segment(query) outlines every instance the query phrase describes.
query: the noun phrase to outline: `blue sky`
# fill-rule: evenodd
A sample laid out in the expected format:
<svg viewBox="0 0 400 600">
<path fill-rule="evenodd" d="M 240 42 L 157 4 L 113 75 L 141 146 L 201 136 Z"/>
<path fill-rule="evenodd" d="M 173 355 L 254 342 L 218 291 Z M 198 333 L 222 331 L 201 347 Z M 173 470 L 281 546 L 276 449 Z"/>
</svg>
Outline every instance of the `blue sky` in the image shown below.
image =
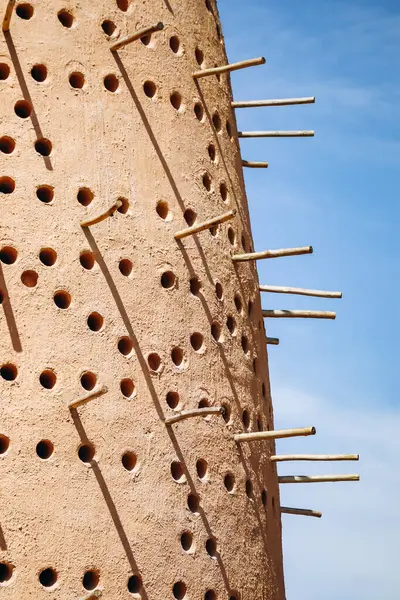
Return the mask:
<svg viewBox="0 0 400 600">
<path fill-rule="evenodd" d="M 399 429 L 400 423 L 398 362 L 400 330 L 398 303 L 400 274 L 399 238 L 400 96 L 400 4 L 394 1 L 286 0 L 219 0 L 219 8 L 230 62 L 265 55 L 268 64 L 231 74 L 235 99 L 242 100 L 316 95 L 316 105 L 236 110 L 240 130 L 285 129 L 315 129 L 316 138 L 302 139 L 242 140 L 242 156 L 248 160 L 268 160 L 270 169 L 245 173 L 256 250 L 313 245 L 314 255 L 258 262 L 260 283 L 343 291 L 342 301 L 263 294 L 264 308 L 299 308 L 337 310 L 337 321 L 270 320 L 266 323 L 269 336 L 279 337 L 282 345 L 269 349 L 272 390 L 277 427 L 316 425 L 316 437 L 278 442 L 278 452 L 360 452 L 360 463 L 296 463 L 279 467 L 281 474 L 361 472 L 361 483 L 346 483 L 281 486 L 282 504 L 323 510 L 322 520 L 283 515 L 283 527 L 287 600 L 398 600 L 399 511 L 400 475 L 398 464 L 400 453 Z"/>
</svg>

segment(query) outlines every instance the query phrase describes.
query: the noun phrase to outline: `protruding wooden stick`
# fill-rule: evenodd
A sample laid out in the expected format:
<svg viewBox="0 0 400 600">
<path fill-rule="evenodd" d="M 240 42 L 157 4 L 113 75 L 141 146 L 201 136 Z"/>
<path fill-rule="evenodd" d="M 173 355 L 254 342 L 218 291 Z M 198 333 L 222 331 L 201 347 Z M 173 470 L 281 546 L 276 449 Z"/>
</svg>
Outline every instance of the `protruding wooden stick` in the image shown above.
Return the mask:
<svg viewBox="0 0 400 600">
<path fill-rule="evenodd" d="M 315 103 L 315 97 L 308 97 L 304 98 L 280 99 L 263 100 L 249 101 L 244 101 L 232 102 L 232 108 L 248 108 L 257 107 L 280 106 L 296 105 L 307 104 L 311 104 Z"/>
<path fill-rule="evenodd" d="M 10 23 L 13 11 L 16 1 L 17 0 L 9 0 L 7 4 L 5 14 L 3 19 L 2 28 L 3 32 L 9 31 Z"/>
<path fill-rule="evenodd" d="M 225 222 L 233 218 L 236 214 L 236 209 L 233 209 L 217 217 L 215 217 L 197 225 L 192 226 L 183 230 L 178 231 L 175 235 L 175 239 L 182 239 L 189 236 L 200 232 Z"/>
<path fill-rule="evenodd" d="M 180 411 L 180 413 L 165 419 L 165 424 L 170 425 L 183 420 L 194 417 L 203 417 L 209 415 L 218 414 L 220 415 L 224 413 L 224 407 L 206 407 L 204 408 Z"/>
<path fill-rule="evenodd" d="M 289 438 L 293 437 L 315 435 L 316 433 L 316 427 L 309 427 L 307 428 L 301 428 L 282 430 L 268 431 L 249 433 L 235 434 L 233 439 L 237 442 L 244 442 L 261 441 L 267 439 L 278 439 Z"/>
<path fill-rule="evenodd" d="M 283 257 L 300 255 L 309 254 L 313 254 L 313 249 L 311 245 L 306 247 L 293 248 L 273 250 L 268 250 L 260 252 L 256 252 L 244 254 L 234 255 L 232 256 L 232 260 L 236 262 L 264 259 Z"/>
<path fill-rule="evenodd" d="M 324 475 L 306 476 L 302 475 L 286 476 L 278 476 L 278 483 L 284 484 L 291 483 L 317 483 L 324 482 L 359 481 L 361 477 L 357 474 L 351 474 L 347 475 Z"/>
<path fill-rule="evenodd" d="M 131 35 L 126 37 L 115 43 L 111 45 L 110 50 L 114 52 L 127 45 L 141 38 L 154 32 L 162 30 L 164 27 L 164 23 L 160 22 L 154 25 L 146 27 L 138 31 Z"/>
<path fill-rule="evenodd" d="M 96 598 L 100 598 L 102 595 L 102 591 L 98 589 L 90 592 L 80 599 L 81 600 L 92 600 Z"/>
<path fill-rule="evenodd" d="M 327 311 L 317 311 L 295 310 L 263 310 L 262 313 L 264 318 L 302 318 L 325 319 L 336 319 L 336 313 Z"/>
<path fill-rule="evenodd" d="M 275 345 L 275 346 L 279 345 L 280 341 L 278 338 L 267 337 L 266 340 L 267 345 Z"/>
<path fill-rule="evenodd" d="M 243 132 L 239 131 L 237 136 L 240 138 L 276 138 L 299 137 L 314 137 L 314 131 L 303 130 L 301 131 L 247 131 Z"/>
<path fill-rule="evenodd" d="M 319 518 L 323 517 L 321 512 L 308 509 L 302 509 L 285 507 L 281 507 L 280 511 L 282 514 L 286 514 L 299 515 L 313 517 Z"/>
<path fill-rule="evenodd" d="M 112 206 L 103 213 L 96 217 L 92 219 L 85 221 L 80 222 L 81 227 L 89 227 L 96 224 L 101 222 L 107 218 L 113 215 L 119 207 L 123 204 L 121 200 L 117 200 Z"/>
<path fill-rule="evenodd" d="M 268 168 L 269 165 L 268 162 L 258 162 L 242 160 L 242 165 L 243 167 L 252 168 Z"/>
<path fill-rule="evenodd" d="M 68 408 L 71 409 L 75 409 L 103 395 L 108 392 L 108 388 L 104 385 L 102 388 L 80 399 L 73 401 L 68 404 Z"/>
<path fill-rule="evenodd" d="M 193 78 L 198 79 L 207 76 L 216 75 L 241 69 L 254 66 L 263 65 L 266 61 L 264 57 L 255 58 L 247 60 L 218 67 L 210 68 L 197 71 L 193 73 Z"/>
<path fill-rule="evenodd" d="M 301 461 L 359 461 L 359 454 L 329 455 L 311 455 L 299 454 L 297 455 L 274 455 L 269 458 L 273 462 Z"/>
<path fill-rule="evenodd" d="M 289 294 L 308 296 L 316 297 L 329 298 L 342 298 L 342 292 L 334 292 L 315 290 L 299 288 L 289 287 L 276 286 L 264 285 L 260 285 L 259 288 L 261 292 L 263 292 Z"/>
</svg>

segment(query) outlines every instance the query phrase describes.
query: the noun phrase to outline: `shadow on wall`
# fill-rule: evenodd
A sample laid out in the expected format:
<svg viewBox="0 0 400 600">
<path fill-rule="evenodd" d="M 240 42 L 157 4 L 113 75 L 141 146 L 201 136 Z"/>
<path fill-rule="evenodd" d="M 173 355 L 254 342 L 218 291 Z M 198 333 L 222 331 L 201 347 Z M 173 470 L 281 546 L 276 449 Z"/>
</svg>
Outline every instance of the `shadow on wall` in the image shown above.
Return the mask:
<svg viewBox="0 0 400 600">
<path fill-rule="evenodd" d="M 16 352 L 22 352 L 22 347 L 21 342 L 18 331 L 16 322 L 11 304 L 9 295 L 5 280 L 3 270 L 0 262 L 0 293 L 3 297 L 2 300 L 2 304 L 5 316 L 11 339 L 13 347 Z"/>
</svg>

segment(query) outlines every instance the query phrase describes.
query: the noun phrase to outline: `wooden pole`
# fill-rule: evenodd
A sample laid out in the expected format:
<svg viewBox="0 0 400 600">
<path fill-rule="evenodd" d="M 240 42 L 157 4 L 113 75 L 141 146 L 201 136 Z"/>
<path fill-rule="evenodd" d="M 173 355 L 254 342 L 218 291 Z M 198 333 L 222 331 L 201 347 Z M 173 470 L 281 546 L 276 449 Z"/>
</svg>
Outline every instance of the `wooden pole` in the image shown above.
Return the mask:
<svg viewBox="0 0 400 600">
<path fill-rule="evenodd" d="M 68 406 L 69 409 L 75 409 L 103 395 L 108 392 L 108 388 L 104 385 L 102 388 L 82 398 L 69 403 Z"/>
<path fill-rule="evenodd" d="M 192 226 L 183 230 L 178 231 L 175 235 L 175 239 L 182 239 L 189 236 L 200 232 L 225 222 L 235 217 L 237 211 L 234 209 L 225 213 L 221 216 L 215 217 L 197 225 Z"/>
<path fill-rule="evenodd" d="M 220 415 L 224 413 L 224 407 L 206 407 L 204 408 L 180 411 L 180 413 L 165 419 L 165 424 L 170 425 L 180 421 L 195 417 L 203 417 L 209 415 Z"/>
<path fill-rule="evenodd" d="M 219 67 L 210 68 L 197 71 L 193 73 L 193 78 L 198 79 L 207 76 L 216 75 L 228 72 L 230 72 L 249 67 L 261 65 L 265 64 L 266 61 L 264 57 L 260 57 L 235 63 L 229 64 Z"/>
<path fill-rule="evenodd" d="M 313 254 L 313 246 L 306 246 L 308 247 L 291 248 L 287 249 L 269 250 L 260 252 L 256 252 L 244 254 L 234 255 L 232 256 L 232 260 L 236 262 L 264 259 L 292 256 L 308 254 Z"/>
<path fill-rule="evenodd" d="M 307 104 L 311 104 L 315 103 L 315 97 L 308 97 L 304 98 L 280 99 L 263 100 L 249 101 L 244 101 L 232 102 L 232 108 L 250 108 L 257 107 L 280 106 L 296 105 Z"/>
<path fill-rule="evenodd" d="M 316 431 L 315 427 L 310 427 L 306 428 L 301 428 L 282 430 L 268 431 L 249 433 L 235 434 L 233 439 L 237 442 L 244 442 L 261 441 L 267 439 L 279 439 L 303 436 L 315 435 Z"/>
<path fill-rule="evenodd" d="M 330 455 L 303 455 L 299 454 L 297 455 L 274 455 L 269 458 L 273 462 L 301 461 L 359 461 L 359 454 Z"/>
<path fill-rule="evenodd" d="M 330 482 L 359 481 L 361 477 L 357 474 L 352 474 L 348 475 L 324 475 L 306 476 L 302 475 L 286 476 L 278 476 L 278 483 L 284 484 L 291 483 L 311 483 Z"/>
<path fill-rule="evenodd" d="M 114 52 L 127 45 L 141 38 L 154 32 L 162 30 L 164 27 L 164 23 L 160 22 L 154 25 L 146 27 L 129 36 L 128 36 L 113 44 L 110 48 L 111 51 Z"/>
<path fill-rule="evenodd" d="M 113 215 L 118 208 L 123 204 L 121 200 L 117 200 L 112 206 L 103 213 L 96 217 L 92 219 L 85 221 L 80 222 L 81 227 L 89 227 L 96 224 L 101 222 L 107 218 Z"/>
<path fill-rule="evenodd" d="M 336 313 L 327 311 L 317 311 L 295 310 L 263 310 L 262 313 L 264 318 L 302 318 L 325 319 L 336 319 Z"/>
<path fill-rule="evenodd" d="M 252 168 L 268 168 L 269 165 L 268 162 L 258 162 L 242 160 L 242 165 L 243 167 Z"/>
<path fill-rule="evenodd" d="M 17 0 L 9 0 L 7 4 L 5 14 L 3 19 L 2 28 L 3 32 L 9 31 L 10 24 L 13 11 L 16 1 Z"/>
<path fill-rule="evenodd" d="M 244 132 L 238 131 L 238 138 L 276 138 L 299 137 L 314 137 L 314 131 L 302 130 L 304 131 L 248 131 Z"/>
<path fill-rule="evenodd" d="M 267 337 L 266 340 L 267 345 L 271 345 L 278 346 L 280 342 L 281 341 L 277 338 L 275 338 Z"/>
<path fill-rule="evenodd" d="M 261 292 L 278 293 L 299 295 L 306 296 L 318 297 L 327 298 L 342 298 L 342 292 L 334 292 L 315 290 L 306 289 L 300 288 L 286 287 L 278 286 L 260 285 L 259 288 Z"/>
<path fill-rule="evenodd" d="M 308 509 L 302 509 L 285 507 L 281 507 L 280 511 L 282 514 L 286 514 L 299 515 L 313 517 L 319 518 L 323 517 L 321 512 Z"/>
</svg>

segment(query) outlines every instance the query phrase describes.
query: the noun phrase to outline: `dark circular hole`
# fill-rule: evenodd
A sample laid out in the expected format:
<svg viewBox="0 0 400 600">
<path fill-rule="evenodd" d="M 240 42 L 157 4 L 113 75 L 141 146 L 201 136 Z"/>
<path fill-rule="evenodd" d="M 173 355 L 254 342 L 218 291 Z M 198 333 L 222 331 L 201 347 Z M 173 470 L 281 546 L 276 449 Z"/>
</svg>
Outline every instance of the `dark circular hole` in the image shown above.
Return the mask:
<svg viewBox="0 0 400 600">
<path fill-rule="evenodd" d="M 182 99 L 181 95 L 177 92 L 173 92 L 170 97 L 170 102 L 174 109 L 179 110 L 181 107 L 182 103 Z"/>
<path fill-rule="evenodd" d="M 207 398 L 204 398 L 200 400 L 198 404 L 198 408 L 206 408 L 210 406 L 210 404 Z"/>
<path fill-rule="evenodd" d="M 77 195 L 77 199 L 80 204 L 85 207 L 90 205 L 94 198 L 94 193 L 90 189 L 86 187 L 81 187 L 83 188 L 80 188 Z"/>
<path fill-rule="evenodd" d="M 141 592 L 142 586 L 142 580 L 140 576 L 138 575 L 132 575 L 128 580 L 127 587 L 129 592 L 133 594 L 137 594 Z"/>
<path fill-rule="evenodd" d="M 215 286 L 215 290 L 216 294 L 218 300 L 222 300 L 223 298 L 223 290 L 222 286 L 218 281 Z"/>
<path fill-rule="evenodd" d="M 226 183 L 222 182 L 220 185 L 220 194 L 223 201 L 226 202 L 228 199 L 228 191 Z"/>
<path fill-rule="evenodd" d="M 3 176 L 1 177 L 0 178 L 0 193 L 9 194 L 11 194 L 15 189 L 15 182 L 11 177 Z"/>
<path fill-rule="evenodd" d="M 25 270 L 21 275 L 21 282 L 27 287 L 33 288 L 37 285 L 38 277 L 38 273 L 32 270 Z"/>
<path fill-rule="evenodd" d="M 39 258 L 43 265 L 48 266 L 53 266 L 55 263 L 57 259 L 57 254 L 55 250 L 51 248 L 42 248 L 39 254 Z"/>
<path fill-rule="evenodd" d="M 200 121 L 202 121 L 204 116 L 204 110 L 202 105 L 200 102 L 196 102 L 194 106 L 194 111 L 196 118 Z"/>
<path fill-rule="evenodd" d="M 57 377 L 54 371 L 50 369 L 46 369 L 40 374 L 39 379 L 41 385 L 46 389 L 50 389 L 54 388 L 55 385 L 57 380 Z"/>
<path fill-rule="evenodd" d="M 186 594 L 187 588 L 184 582 L 180 581 L 179 581 L 174 584 L 173 589 L 173 593 L 174 597 L 178 600 L 182 600 L 185 598 Z"/>
<path fill-rule="evenodd" d="M 219 227 L 220 226 L 216 225 L 209 228 L 209 230 L 210 234 L 214 237 L 216 237 L 219 231 Z"/>
<path fill-rule="evenodd" d="M 232 130 L 231 125 L 228 119 L 226 122 L 226 130 L 229 137 L 232 138 Z"/>
<path fill-rule="evenodd" d="M 144 92 L 147 97 L 152 98 L 155 96 L 156 92 L 156 86 L 154 82 L 150 81 L 146 81 L 143 86 L 143 88 Z"/>
<path fill-rule="evenodd" d="M 119 339 L 118 344 L 118 348 L 119 352 L 125 356 L 129 356 L 132 352 L 133 348 L 133 342 L 130 337 L 126 336 L 124 336 Z"/>
<path fill-rule="evenodd" d="M 250 480 L 246 480 L 245 486 L 246 494 L 248 498 L 251 498 L 253 494 L 253 485 L 251 481 Z"/>
<path fill-rule="evenodd" d="M 99 573 L 95 570 L 89 570 L 84 573 L 82 580 L 82 584 L 84 588 L 85 589 L 89 591 L 93 590 L 98 586 L 99 580 Z"/>
<path fill-rule="evenodd" d="M 118 89 L 119 85 L 119 81 L 116 75 L 112 74 L 109 74 L 105 76 L 103 81 L 104 83 L 105 88 L 109 91 L 113 93 Z"/>
<path fill-rule="evenodd" d="M 204 598 L 204 600 L 216 600 L 217 596 L 215 591 L 213 590 L 209 590 L 205 593 Z"/>
<path fill-rule="evenodd" d="M 97 377 L 95 373 L 88 371 L 82 374 L 80 378 L 80 382 L 82 386 L 85 390 L 90 391 L 95 387 L 97 381 Z"/>
<path fill-rule="evenodd" d="M 53 298 L 55 303 L 58 308 L 62 309 L 66 309 L 70 306 L 71 302 L 71 297 L 69 293 L 68 292 L 64 290 L 60 290 L 55 293 Z"/>
<path fill-rule="evenodd" d="M 252 300 L 249 300 L 248 305 L 248 316 L 251 317 L 252 315 L 253 310 L 254 306 L 254 304 Z"/>
<path fill-rule="evenodd" d="M 168 218 L 169 214 L 169 210 L 168 203 L 164 201 L 160 201 L 157 203 L 156 210 L 157 214 L 159 215 L 161 219 L 165 220 Z"/>
<path fill-rule="evenodd" d="M 34 9 L 32 5 L 28 3 L 22 3 L 17 5 L 16 10 L 16 15 L 22 19 L 27 20 L 31 19 L 34 13 Z"/>
<path fill-rule="evenodd" d="M 81 461 L 85 463 L 90 463 L 93 459 L 95 455 L 95 449 L 94 447 L 91 443 L 81 444 L 78 450 L 78 456 Z"/>
<path fill-rule="evenodd" d="M 249 344 L 247 336 L 243 335 L 241 341 L 242 348 L 244 353 L 247 354 L 248 354 L 249 350 Z"/>
<path fill-rule="evenodd" d="M 188 208 L 189 209 L 186 209 L 183 216 L 187 224 L 190 226 L 194 225 L 195 221 L 196 221 L 197 215 L 192 209 Z"/>
<path fill-rule="evenodd" d="M 173 363 L 178 367 L 182 365 L 184 358 L 184 354 L 182 349 L 178 347 L 174 347 L 171 352 L 171 358 Z"/>
<path fill-rule="evenodd" d="M 241 313 L 242 311 L 243 306 L 241 298 L 239 295 L 235 295 L 234 300 L 235 306 L 238 312 Z"/>
<path fill-rule="evenodd" d="M 119 269 L 122 275 L 126 276 L 127 277 L 132 273 L 133 267 L 133 263 L 128 259 L 122 259 L 119 263 Z"/>
<path fill-rule="evenodd" d="M 204 60 L 204 54 L 201 49 L 197 48 L 195 50 L 195 57 L 198 64 L 200 66 L 203 64 Z"/>
<path fill-rule="evenodd" d="M 16 249 L 10 246 L 5 246 L 1 248 L 0 253 L 0 261 L 5 264 L 9 265 L 14 264 L 17 259 L 18 253 Z"/>
<path fill-rule="evenodd" d="M 216 159 L 216 149 L 214 144 L 209 144 L 208 149 L 208 153 L 210 158 L 214 163 Z"/>
<path fill-rule="evenodd" d="M 200 505 L 200 501 L 199 497 L 195 494 L 189 494 L 187 501 L 187 504 L 190 511 L 195 514 L 199 512 Z"/>
<path fill-rule="evenodd" d="M 190 340 L 192 347 L 195 351 L 199 351 L 203 348 L 203 344 L 204 340 L 203 335 L 200 333 L 196 332 L 191 335 Z"/>
<path fill-rule="evenodd" d="M 71 28 L 73 24 L 74 20 L 72 13 L 67 10 L 63 9 L 59 11 L 57 15 L 58 19 L 63 26 L 67 28 Z"/>
<path fill-rule="evenodd" d="M 222 407 L 224 410 L 223 414 L 223 418 L 226 423 L 229 423 L 231 418 L 231 409 L 230 405 L 226 403 L 222 403 Z"/>
<path fill-rule="evenodd" d="M 85 83 L 85 77 L 83 73 L 79 72 L 74 72 L 70 74 L 69 78 L 69 82 L 72 88 L 77 89 L 82 89 Z"/>
<path fill-rule="evenodd" d="M 122 203 L 121 206 L 117 209 L 120 214 L 125 214 L 128 212 L 129 206 L 129 201 L 128 199 L 123 197 L 119 197 L 118 200 Z"/>
<path fill-rule="evenodd" d="M 147 359 L 150 370 L 156 372 L 160 369 L 161 364 L 161 360 L 160 356 L 156 353 L 150 353 Z"/>
<path fill-rule="evenodd" d="M 179 52 L 180 48 L 180 41 L 178 37 L 176 36 L 172 36 L 170 39 L 169 44 L 172 51 L 176 54 Z"/>
<path fill-rule="evenodd" d="M 18 372 L 18 370 L 16 366 L 10 363 L 6 363 L 8 364 L 3 364 L 0 368 L 0 373 L 2 378 L 8 381 L 12 381 L 16 379 Z"/>
<path fill-rule="evenodd" d="M 16 102 L 14 106 L 14 110 L 17 116 L 21 118 L 28 118 L 31 114 L 32 110 L 32 106 L 29 101 L 24 100 L 20 100 Z"/>
<path fill-rule="evenodd" d="M 210 175 L 207 173 L 205 173 L 202 178 L 203 185 L 208 192 L 210 192 L 212 183 Z"/>
<path fill-rule="evenodd" d="M 228 230 L 228 239 L 231 245 L 234 246 L 236 242 L 236 235 L 234 229 L 231 227 L 229 227 Z"/>
<path fill-rule="evenodd" d="M 10 440 L 7 436 L 3 435 L 0 435 L 0 455 L 6 453 L 9 447 L 10 441 Z"/>
<path fill-rule="evenodd" d="M 201 288 L 201 283 L 197 277 L 194 277 L 190 279 L 190 291 L 192 295 L 197 296 L 199 295 Z"/>
<path fill-rule="evenodd" d="M 44 186 L 39 186 L 36 191 L 36 195 L 39 200 L 44 203 L 49 203 L 53 200 L 54 196 L 54 190 L 51 186 L 43 185 Z"/>
<path fill-rule="evenodd" d="M 41 138 L 36 141 L 34 146 L 37 153 L 41 155 L 46 157 L 50 155 L 52 150 L 52 145 L 51 141 L 45 138 Z"/>
<path fill-rule="evenodd" d="M 217 132 L 220 132 L 221 130 L 222 125 L 220 116 L 219 116 L 218 112 L 215 112 L 212 117 L 212 121 L 215 129 L 216 129 Z"/>
<path fill-rule="evenodd" d="M 90 330 L 97 332 L 101 330 L 103 326 L 104 320 L 103 316 L 97 312 L 93 312 L 88 316 L 87 320 L 87 324 Z"/>
<path fill-rule="evenodd" d="M 42 440 L 37 444 L 36 449 L 37 456 L 43 460 L 45 460 L 49 459 L 52 455 L 54 451 L 54 447 L 53 443 L 49 440 Z"/>
<path fill-rule="evenodd" d="M 266 388 L 265 383 L 262 383 L 261 389 L 262 391 L 262 395 L 265 400 L 266 397 Z"/>
<path fill-rule="evenodd" d="M 129 1 L 127 0 L 117 0 L 117 5 L 120 10 L 126 13 L 129 7 Z"/>
<path fill-rule="evenodd" d="M 192 548 L 193 544 L 193 536 L 191 532 L 187 531 L 186 531 L 184 532 L 183 532 L 180 539 L 182 548 L 185 552 L 189 552 Z"/>
<path fill-rule="evenodd" d="M 95 259 L 94 254 L 90 251 L 83 251 L 80 255 L 80 263 L 85 270 L 90 270 L 94 268 L 95 263 Z"/>
<path fill-rule="evenodd" d="M 221 328 L 219 324 L 215 322 L 211 324 L 211 334 L 215 341 L 220 341 L 221 337 Z"/>
<path fill-rule="evenodd" d="M 12 138 L 8 136 L 2 136 L 0 139 L 0 151 L 6 154 L 10 154 L 14 151 L 15 147 L 15 140 Z"/>
<path fill-rule="evenodd" d="M 52 568 L 47 568 L 43 570 L 42 570 L 39 575 L 39 580 L 42 586 L 47 587 L 52 587 L 57 581 L 57 572 Z"/>
<path fill-rule="evenodd" d="M 196 463 L 196 469 L 198 477 L 200 480 L 204 480 L 207 476 L 208 472 L 208 462 L 203 459 L 198 459 Z"/>
<path fill-rule="evenodd" d="M 161 284 L 163 288 L 169 289 L 173 287 L 174 287 L 176 279 L 175 274 L 171 271 L 167 271 L 162 274 L 161 279 Z"/>
<path fill-rule="evenodd" d="M 4 583 L 10 580 L 13 574 L 14 568 L 14 566 L 9 563 L 0 562 L 0 583 Z"/>
<path fill-rule="evenodd" d="M 183 467 L 181 463 L 177 461 L 173 461 L 170 468 L 171 470 L 171 474 L 173 479 L 178 482 L 183 482 L 185 478 L 184 471 Z"/>
<path fill-rule="evenodd" d="M 234 335 L 236 331 L 236 322 L 233 316 L 229 315 L 227 319 L 227 327 L 229 331 L 232 335 Z"/>
<path fill-rule="evenodd" d="M 102 22 L 101 26 L 104 32 L 107 36 L 111 36 L 115 31 L 116 30 L 116 26 L 114 22 L 110 20 L 107 19 Z"/>
<path fill-rule="evenodd" d="M 44 64 L 37 64 L 32 67 L 31 71 L 31 75 L 34 80 L 38 82 L 42 82 L 46 80 L 47 76 L 48 73 L 47 68 Z"/>
<path fill-rule="evenodd" d="M 0 63 L 0 80 L 5 80 L 9 77 L 10 73 L 10 66 L 5 63 Z"/>
<path fill-rule="evenodd" d="M 136 465 L 137 459 L 135 453 L 131 451 L 128 451 L 123 454 L 121 461 L 124 468 L 128 471 L 133 471 Z"/>
<path fill-rule="evenodd" d="M 130 398 L 134 395 L 135 389 L 135 385 L 132 379 L 128 378 L 125 378 L 121 380 L 120 385 L 120 389 L 125 398 Z"/>
<path fill-rule="evenodd" d="M 242 422 L 245 429 L 249 429 L 250 425 L 250 414 L 248 410 L 246 409 L 244 409 L 242 413 Z"/>
<path fill-rule="evenodd" d="M 166 401 L 168 405 L 171 409 L 175 409 L 178 405 L 180 400 L 179 394 L 178 393 L 173 391 L 169 391 L 166 396 Z"/>
<path fill-rule="evenodd" d="M 267 493 L 265 489 L 263 489 L 261 493 L 261 500 L 263 505 L 266 506 L 267 504 Z"/>
<path fill-rule="evenodd" d="M 152 37 L 152 35 L 150 34 L 148 34 L 141 37 L 140 40 L 143 45 L 148 46 L 150 44 Z"/>
<path fill-rule="evenodd" d="M 227 473 L 224 478 L 224 485 L 228 492 L 232 492 L 234 490 L 235 484 L 235 479 L 233 474 L 231 473 Z"/>
</svg>

